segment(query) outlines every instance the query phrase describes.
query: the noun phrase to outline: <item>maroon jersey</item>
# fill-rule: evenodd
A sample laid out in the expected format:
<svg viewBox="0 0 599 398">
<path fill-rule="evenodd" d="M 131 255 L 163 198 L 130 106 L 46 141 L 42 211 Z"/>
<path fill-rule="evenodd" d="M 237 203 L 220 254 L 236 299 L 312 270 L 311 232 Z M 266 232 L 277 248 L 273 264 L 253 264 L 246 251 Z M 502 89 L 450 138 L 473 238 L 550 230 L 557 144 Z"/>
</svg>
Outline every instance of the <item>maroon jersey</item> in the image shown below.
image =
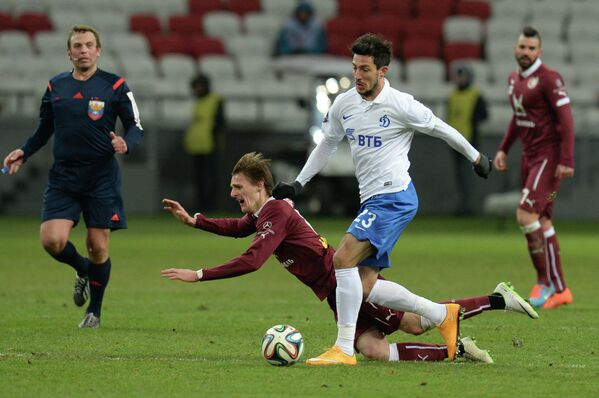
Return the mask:
<svg viewBox="0 0 599 398">
<path fill-rule="evenodd" d="M 570 167 L 574 167 L 573 153 L 574 149 L 574 127 L 569 98 L 562 78 L 559 73 L 547 67 L 538 59 L 533 65 L 522 73 L 515 71 L 511 73 L 508 80 L 509 86 L 508 90 L 509 100 L 514 112 L 499 149 L 507 153 L 517 137 L 522 140 L 523 156 L 531 160 L 549 155 L 558 157 L 558 164 Z"/>
<path fill-rule="evenodd" d="M 332 259 L 334 251 L 327 243 L 325 238 L 319 235 L 291 204 L 285 200 L 275 200 L 270 198 L 255 215 L 244 215 L 240 218 L 207 218 L 200 214 L 196 215 L 196 227 L 220 235 L 234 237 L 245 237 L 255 233 L 252 243 L 243 254 L 222 265 L 208 269 L 204 269 L 201 281 L 229 278 L 253 272 L 260 268 L 273 253 L 277 260 L 291 273 L 313 290 L 321 301 L 337 288 Z"/>
</svg>

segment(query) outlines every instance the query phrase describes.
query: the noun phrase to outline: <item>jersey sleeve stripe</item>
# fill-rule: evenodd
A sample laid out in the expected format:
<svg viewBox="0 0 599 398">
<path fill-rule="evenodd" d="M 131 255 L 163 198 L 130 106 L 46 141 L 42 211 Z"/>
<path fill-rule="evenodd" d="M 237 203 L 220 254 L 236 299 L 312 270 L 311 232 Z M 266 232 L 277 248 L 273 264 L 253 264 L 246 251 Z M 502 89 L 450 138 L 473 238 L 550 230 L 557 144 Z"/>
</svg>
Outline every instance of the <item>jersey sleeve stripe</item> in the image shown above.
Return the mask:
<svg viewBox="0 0 599 398">
<path fill-rule="evenodd" d="M 49 91 L 52 91 L 52 86 L 50 82 L 49 81 L 47 87 Z"/>
<path fill-rule="evenodd" d="M 114 90 L 115 90 L 124 83 L 125 79 L 121 77 L 118 81 L 114 83 L 112 87 L 113 89 Z"/>
<path fill-rule="evenodd" d="M 556 107 L 560 107 L 562 106 L 570 103 L 570 98 L 568 97 L 567 97 L 559 99 L 556 103 Z"/>
</svg>

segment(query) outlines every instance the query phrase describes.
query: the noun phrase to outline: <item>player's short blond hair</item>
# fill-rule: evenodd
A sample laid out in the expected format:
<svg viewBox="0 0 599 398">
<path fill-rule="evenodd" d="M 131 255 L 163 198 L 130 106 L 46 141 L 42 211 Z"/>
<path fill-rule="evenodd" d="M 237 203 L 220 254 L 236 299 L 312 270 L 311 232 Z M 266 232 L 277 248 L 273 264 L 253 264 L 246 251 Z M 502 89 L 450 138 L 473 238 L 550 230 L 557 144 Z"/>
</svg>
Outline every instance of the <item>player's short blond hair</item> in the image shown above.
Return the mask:
<svg viewBox="0 0 599 398">
<path fill-rule="evenodd" d="M 100 36 L 97 30 L 94 28 L 90 26 L 86 25 L 74 25 L 71 29 L 68 35 L 67 42 L 67 49 L 70 49 L 71 40 L 74 35 L 78 33 L 90 32 L 95 36 L 96 42 L 96 47 L 98 48 L 102 48 L 101 43 Z"/>
<path fill-rule="evenodd" d="M 262 153 L 256 152 L 245 153 L 233 168 L 232 175 L 241 174 L 245 175 L 251 182 L 255 184 L 261 181 L 263 181 L 266 192 L 270 195 L 272 194 L 273 186 L 273 177 L 270 168 L 271 160 L 263 157 Z"/>
</svg>

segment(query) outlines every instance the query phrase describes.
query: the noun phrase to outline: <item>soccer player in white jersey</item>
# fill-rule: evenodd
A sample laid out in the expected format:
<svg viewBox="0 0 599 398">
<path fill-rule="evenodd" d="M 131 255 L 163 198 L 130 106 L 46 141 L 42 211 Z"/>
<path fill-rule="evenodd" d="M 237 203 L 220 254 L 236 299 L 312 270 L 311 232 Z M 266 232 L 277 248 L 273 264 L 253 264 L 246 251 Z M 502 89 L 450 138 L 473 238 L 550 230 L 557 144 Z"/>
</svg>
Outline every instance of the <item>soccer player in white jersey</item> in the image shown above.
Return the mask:
<svg viewBox="0 0 599 398">
<path fill-rule="evenodd" d="M 397 283 L 377 279 L 379 270 L 390 267 L 390 251 L 416 213 L 419 201 L 408 171 L 409 167 L 408 153 L 415 130 L 442 139 L 472 162 L 474 171 L 485 179 L 491 171 L 491 163 L 487 157 L 479 152 L 456 130 L 438 118 L 427 108 L 410 95 L 391 88 L 385 77 L 391 58 L 391 43 L 378 35 L 366 34 L 355 40 L 352 46 L 355 87 L 337 97 L 323 122 L 324 139 L 314 149 L 294 183 L 279 183 L 272 192 L 276 199 L 296 196 L 305 184 L 323 168 L 336 150 L 339 142 L 345 137 L 349 142 L 359 184 L 361 205 L 358 215 L 347 230 L 334 256 L 334 264 L 337 283 L 336 297 L 338 320 L 338 335 L 334 346 L 318 357 L 306 360 L 307 365 L 355 365 L 354 338 L 357 317 L 362 300 L 397 310 L 413 312 L 423 317 L 423 321 L 437 326 L 446 343 L 450 360 L 454 359 L 459 328 L 460 305 L 454 304 L 438 304 L 412 293 Z"/>
</svg>

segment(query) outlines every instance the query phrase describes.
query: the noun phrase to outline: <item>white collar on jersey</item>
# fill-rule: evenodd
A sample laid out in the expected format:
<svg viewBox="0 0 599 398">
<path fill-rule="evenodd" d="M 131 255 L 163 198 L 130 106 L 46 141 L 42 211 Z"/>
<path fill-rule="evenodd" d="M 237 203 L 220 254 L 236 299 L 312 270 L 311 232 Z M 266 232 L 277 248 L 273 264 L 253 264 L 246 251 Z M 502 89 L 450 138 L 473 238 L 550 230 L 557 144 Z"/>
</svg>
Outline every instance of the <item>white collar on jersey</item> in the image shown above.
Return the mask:
<svg viewBox="0 0 599 398">
<path fill-rule="evenodd" d="M 520 73 L 522 77 L 526 78 L 530 76 L 539 69 L 542 63 L 541 59 L 539 58 L 537 58 L 537 59 L 529 68 L 524 71 L 523 71 Z"/>
<path fill-rule="evenodd" d="M 365 102 L 371 104 L 377 103 L 381 103 L 386 99 L 389 94 L 390 89 L 390 85 L 389 81 L 385 78 L 384 79 L 384 85 L 380 93 L 372 101 L 368 101 L 361 97 L 361 96 L 356 89 L 356 93 L 361 102 Z"/>
</svg>

